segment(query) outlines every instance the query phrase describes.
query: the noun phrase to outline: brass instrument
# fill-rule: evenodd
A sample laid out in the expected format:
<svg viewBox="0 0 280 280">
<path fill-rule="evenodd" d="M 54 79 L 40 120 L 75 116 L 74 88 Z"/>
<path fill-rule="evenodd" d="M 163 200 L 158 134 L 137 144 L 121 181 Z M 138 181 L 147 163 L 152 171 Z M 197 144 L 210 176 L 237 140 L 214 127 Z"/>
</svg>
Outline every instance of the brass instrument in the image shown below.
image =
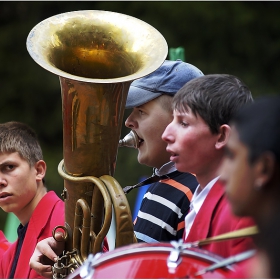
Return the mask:
<svg viewBox="0 0 280 280">
<path fill-rule="evenodd" d="M 126 100 L 129 87 L 132 81 L 149 74 L 157 69 L 164 61 L 167 55 L 168 49 L 166 41 L 158 31 L 147 23 L 127 15 L 112 12 L 88 10 L 69 12 L 50 17 L 36 25 L 30 32 L 27 39 L 27 49 L 33 59 L 41 66 L 47 70 L 59 76 L 61 88 L 63 129 L 63 159 L 58 168 L 59 173 L 64 179 L 64 188 L 62 196 L 65 202 L 65 226 L 59 226 L 65 231 L 66 247 L 62 257 L 58 260 L 53 269 L 53 278 L 64 278 L 82 264 L 90 253 L 96 253 L 102 251 L 103 240 L 107 233 L 111 222 L 113 207 L 116 217 L 116 248 L 135 242 L 132 220 L 128 202 L 118 182 L 112 177 L 114 173 L 122 123 Z"/>
<path fill-rule="evenodd" d="M 136 150 L 139 146 L 139 138 L 136 132 L 132 130 L 123 138 L 124 139 L 119 140 L 119 147 L 123 147 L 136 148 Z"/>
</svg>

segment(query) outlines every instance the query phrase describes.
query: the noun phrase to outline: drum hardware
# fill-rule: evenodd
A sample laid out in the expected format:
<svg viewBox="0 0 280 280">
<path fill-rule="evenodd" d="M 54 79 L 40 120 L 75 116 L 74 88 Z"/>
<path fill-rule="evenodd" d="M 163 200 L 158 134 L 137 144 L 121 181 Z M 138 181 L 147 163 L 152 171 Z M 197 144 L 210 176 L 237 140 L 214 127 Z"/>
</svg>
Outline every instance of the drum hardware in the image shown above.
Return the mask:
<svg viewBox="0 0 280 280">
<path fill-rule="evenodd" d="M 67 276 L 68 279 L 89 279 L 99 279 L 103 278 L 110 279 L 140 279 L 187 278 L 213 278 L 217 279 L 226 277 L 229 272 L 233 271 L 233 268 L 229 265 L 223 268 L 218 268 L 201 276 L 195 277 L 195 273 L 213 264 L 220 263 L 223 258 L 205 250 L 198 248 L 183 249 L 182 241 L 174 242 L 170 243 L 143 243 L 133 244 L 91 257 L 89 262 L 85 263 L 74 272 Z"/>
<path fill-rule="evenodd" d="M 255 255 L 256 251 L 257 250 L 248 250 L 250 251 L 243 252 L 234 256 L 224 259 L 224 260 L 205 268 L 195 273 L 195 276 L 200 276 L 208 272 L 215 270 L 215 269 L 225 267 L 239 262 L 247 259 L 250 258 Z"/>
<path fill-rule="evenodd" d="M 95 260 L 101 256 L 101 253 L 97 253 L 95 256 L 92 254 L 90 254 L 88 258 L 86 263 L 82 266 L 80 271 L 80 275 L 82 279 L 91 279 L 92 275 L 93 277 L 94 270 L 93 265 Z"/>
<path fill-rule="evenodd" d="M 170 242 L 174 249 L 172 249 L 169 256 L 167 260 L 167 265 L 169 269 L 169 273 L 174 274 L 176 271 L 176 269 L 178 266 L 182 261 L 181 254 L 183 250 L 183 239 L 180 239 L 178 242 L 174 241 L 172 241 Z"/>
<path fill-rule="evenodd" d="M 80 273 L 81 278 L 84 279 L 90 279 L 92 277 L 94 270 L 91 266 L 92 266 L 94 258 L 93 254 L 90 254 L 88 257 L 88 258 L 85 263 L 82 267 Z M 100 253 L 99 252 L 96 256 L 99 254 L 102 254 Z"/>
<path fill-rule="evenodd" d="M 83 279 L 91 279 L 92 275 L 93 277 L 94 269 L 94 264 L 95 260 L 99 258 L 102 254 L 100 252 L 94 255 L 90 253 L 88 257 L 81 267 L 73 272 L 72 274 L 68 275 L 69 276 L 66 278 L 72 277 L 69 279 L 73 279 L 79 276 Z"/>
<path fill-rule="evenodd" d="M 244 237 L 251 236 L 258 233 L 257 227 L 255 226 L 250 227 L 220 235 L 213 237 L 208 238 L 198 241 L 186 243 L 183 243 L 183 239 L 180 239 L 178 242 L 174 241 L 170 242 L 174 249 L 171 251 L 169 256 L 167 260 L 167 265 L 169 269 L 169 273 L 175 273 L 178 266 L 182 260 L 181 258 L 181 254 L 184 249 L 199 247 L 205 245 L 209 244 L 213 242 L 218 242 L 223 241 L 229 239 Z M 255 250 L 251 250 L 229 258 L 223 261 L 213 265 L 203 270 L 199 271 L 197 275 L 200 275 L 212 270 L 232 264 L 246 259 L 252 256 L 255 252 Z"/>
<path fill-rule="evenodd" d="M 198 247 L 205 245 L 207 245 L 213 242 L 218 242 L 230 239 L 252 236 L 258 234 L 258 230 L 257 226 L 252 226 L 250 227 L 249 227 L 219 235 L 212 237 L 206 238 L 202 240 L 192 242 L 184 243 L 182 246 L 187 249 L 187 248 Z"/>
<path fill-rule="evenodd" d="M 228 239 L 249 236 L 257 233 L 257 227 L 251 227 L 194 242 L 184 243 L 182 239 L 178 241 L 173 241 L 169 243 L 142 243 L 134 244 L 117 249 L 90 257 L 90 261 L 80 267 L 74 272 L 67 277 L 68 279 L 81 278 L 89 278 L 93 279 L 106 278 L 120 278 L 124 279 L 139 278 L 151 279 L 160 278 L 213 278 L 217 279 L 222 278 L 227 278 L 228 273 L 235 269 L 230 265 L 243 260 L 253 255 L 254 251 L 244 253 L 225 259 L 206 250 L 199 248 L 199 246 Z"/>
</svg>

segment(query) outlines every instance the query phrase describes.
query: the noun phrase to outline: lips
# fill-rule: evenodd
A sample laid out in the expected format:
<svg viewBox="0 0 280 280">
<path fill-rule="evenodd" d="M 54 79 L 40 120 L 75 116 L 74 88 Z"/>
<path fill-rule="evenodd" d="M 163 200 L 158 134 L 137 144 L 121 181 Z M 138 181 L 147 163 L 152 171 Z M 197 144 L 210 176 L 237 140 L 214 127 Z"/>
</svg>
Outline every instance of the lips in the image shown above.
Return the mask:
<svg viewBox="0 0 280 280">
<path fill-rule="evenodd" d="M 10 194 L 5 192 L 1 192 L 3 193 L 0 193 L 0 199 L 3 199 L 13 195 Z"/>
<path fill-rule="evenodd" d="M 177 162 L 178 160 L 178 155 L 175 154 L 170 156 L 170 161 Z"/>
<path fill-rule="evenodd" d="M 138 149 L 139 147 L 144 141 L 142 138 L 140 138 L 138 134 L 134 131 L 134 132 L 137 136 L 138 144 Z"/>
<path fill-rule="evenodd" d="M 139 146 L 145 141 L 139 137 Z"/>
<path fill-rule="evenodd" d="M 174 162 L 175 162 L 178 157 L 178 154 L 177 154 L 169 149 L 167 148 L 166 150 L 169 154 L 170 152 L 170 160 Z"/>
<path fill-rule="evenodd" d="M 171 156 L 175 156 L 179 155 L 177 154 L 167 147 L 166 150 L 167 152 L 171 154 Z"/>
</svg>

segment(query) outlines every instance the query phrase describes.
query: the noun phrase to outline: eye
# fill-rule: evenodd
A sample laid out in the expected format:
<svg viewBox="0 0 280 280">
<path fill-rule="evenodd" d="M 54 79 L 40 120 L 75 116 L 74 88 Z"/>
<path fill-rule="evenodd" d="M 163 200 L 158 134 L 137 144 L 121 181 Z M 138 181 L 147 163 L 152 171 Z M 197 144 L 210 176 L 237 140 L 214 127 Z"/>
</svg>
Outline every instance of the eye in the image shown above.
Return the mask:
<svg viewBox="0 0 280 280">
<path fill-rule="evenodd" d="M 139 109 L 138 110 L 138 111 L 140 115 L 144 115 L 144 114 L 143 110 Z"/>
<path fill-rule="evenodd" d="M 184 121 L 181 121 L 180 124 L 181 126 L 186 127 L 188 126 L 188 123 Z"/>
<path fill-rule="evenodd" d="M 189 126 L 189 123 L 185 117 L 181 116 L 175 116 L 174 119 L 178 125 L 183 126 L 181 127 L 185 127 Z"/>
<path fill-rule="evenodd" d="M 7 171 L 11 171 L 15 169 L 15 165 L 9 164 L 7 165 L 3 168 Z"/>
</svg>

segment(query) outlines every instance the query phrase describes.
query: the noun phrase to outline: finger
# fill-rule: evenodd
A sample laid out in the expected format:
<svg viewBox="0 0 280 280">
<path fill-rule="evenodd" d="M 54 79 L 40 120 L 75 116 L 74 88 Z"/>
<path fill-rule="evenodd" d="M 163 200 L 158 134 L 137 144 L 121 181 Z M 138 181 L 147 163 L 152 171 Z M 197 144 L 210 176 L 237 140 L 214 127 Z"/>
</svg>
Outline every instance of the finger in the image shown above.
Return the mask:
<svg viewBox="0 0 280 280">
<path fill-rule="evenodd" d="M 65 249 L 65 236 L 61 233 L 57 232 L 55 235 L 55 240 L 53 237 L 50 241 L 49 245 L 50 245 L 48 249 L 50 250 L 51 249 L 55 252 L 57 256 L 61 255 Z M 50 251 L 47 253 L 52 254 L 52 252 Z M 56 261 L 56 259 L 53 260 Z M 47 250 L 47 247 L 46 248 Z"/>
<path fill-rule="evenodd" d="M 45 278 L 49 278 L 49 279 L 53 278 L 53 274 L 52 271 L 51 266 L 44 266 L 44 268 L 42 268 L 39 274 Z"/>
<path fill-rule="evenodd" d="M 48 258 L 53 261 L 56 261 L 57 257 L 57 255 L 53 248 L 56 249 L 56 243 L 57 243 L 53 238 L 50 238 L 54 240 L 55 241 L 49 240 L 43 240 L 38 243 L 35 250 L 33 254 L 39 258 L 41 259 L 38 261 L 42 262 L 46 259 L 41 256 L 44 256 Z M 45 264 L 47 263 L 42 263 Z"/>
<path fill-rule="evenodd" d="M 41 264 L 42 263 L 36 262 L 31 259 L 29 264 L 31 268 L 35 270 L 38 274 L 46 278 L 52 278 L 52 269 L 50 265 L 43 265 Z"/>
<path fill-rule="evenodd" d="M 65 236 L 62 232 L 56 231 L 55 236 L 55 240 L 59 242 L 61 242 L 65 241 Z"/>
</svg>

